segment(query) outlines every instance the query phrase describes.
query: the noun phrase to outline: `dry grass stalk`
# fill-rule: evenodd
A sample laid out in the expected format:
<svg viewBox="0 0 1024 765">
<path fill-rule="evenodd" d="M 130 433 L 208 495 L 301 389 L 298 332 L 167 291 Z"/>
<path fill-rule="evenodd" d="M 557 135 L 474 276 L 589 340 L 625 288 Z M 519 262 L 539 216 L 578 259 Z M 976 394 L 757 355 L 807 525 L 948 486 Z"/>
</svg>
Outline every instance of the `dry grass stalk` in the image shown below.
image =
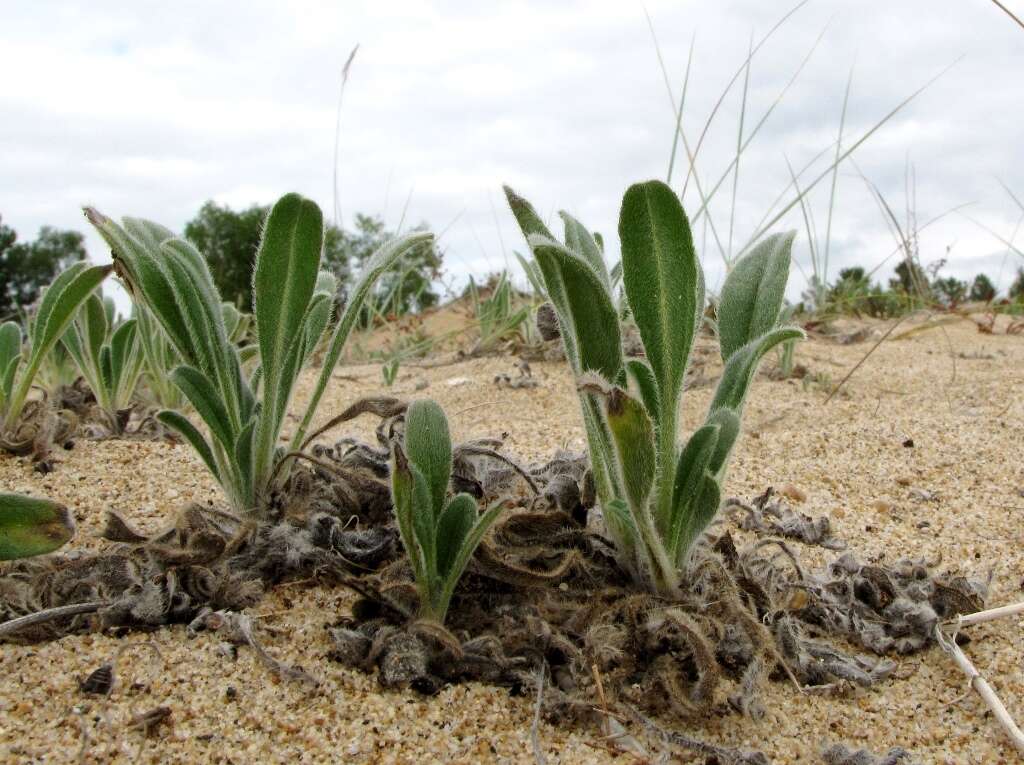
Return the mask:
<svg viewBox="0 0 1024 765">
<path fill-rule="evenodd" d="M 959 616 L 956 620 L 935 627 L 935 638 L 940 647 L 949 655 L 964 674 L 968 677 L 970 686 L 980 695 L 1018 751 L 1024 754 L 1024 735 L 992 687 L 975 667 L 969 658 L 957 644 L 955 639 L 958 629 L 962 626 L 982 623 L 1024 612 L 1024 602 L 963 616 Z"/>
</svg>

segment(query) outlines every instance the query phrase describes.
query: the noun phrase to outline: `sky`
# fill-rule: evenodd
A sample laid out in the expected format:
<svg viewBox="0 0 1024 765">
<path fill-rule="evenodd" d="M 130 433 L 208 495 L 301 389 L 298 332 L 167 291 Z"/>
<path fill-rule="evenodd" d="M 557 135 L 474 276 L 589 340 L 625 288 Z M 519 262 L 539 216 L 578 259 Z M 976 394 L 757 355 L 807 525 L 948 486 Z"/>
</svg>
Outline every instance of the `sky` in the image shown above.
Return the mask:
<svg viewBox="0 0 1024 765">
<path fill-rule="evenodd" d="M 808 223 L 821 261 L 829 228 L 829 279 L 845 266 L 862 265 L 888 277 L 896 242 L 868 184 L 874 184 L 906 231 L 908 186 L 916 215 L 922 263 L 947 258 L 946 272 L 966 279 L 983 270 L 1006 286 L 1024 259 L 1006 252 L 1023 212 L 1002 184 L 1024 201 L 1024 31 L 988 0 L 809 0 L 759 46 L 745 69 L 748 54 L 795 4 L 755 0 L 496 2 L 309 2 L 18 2 L 0 0 L 0 217 L 27 240 L 44 224 L 83 231 L 92 260 L 108 261 L 110 255 L 80 215 L 87 203 L 109 215 L 147 217 L 178 231 L 209 198 L 235 207 L 269 203 L 290 190 L 315 199 L 332 220 L 335 130 L 342 65 L 357 44 L 340 116 L 337 204 L 343 226 L 358 212 L 381 215 L 393 229 L 425 222 L 441 235 L 451 284 L 511 266 L 525 285 L 512 252 L 526 248 L 500 191 L 507 182 L 553 220 L 562 208 L 605 236 L 610 261 L 617 259 L 617 217 L 622 194 L 632 181 L 667 178 L 680 92 L 687 81 L 682 130 L 694 151 L 717 100 L 726 93 L 700 147 L 683 199 L 692 217 L 717 179 L 725 178 L 694 231 L 710 287 L 720 283 L 725 256 L 742 250 L 795 171 L 821 155 L 798 185 L 823 177 L 805 200 L 769 229 L 798 229 L 790 296 L 798 296 L 812 272 Z M 830 225 L 831 160 L 849 81 L 842 146 L 849 147 L 915 91 L 942 74 L 841 164 Z M 742 118 L 744 142 L 810 53 L 807 63 L 741 155 L 734 203 L 732 170 Z M 681 193 L 690 165 L 680 144 L 671 183 Z M 1005 0 L 1022 17 L 1024 0 Z"/>
</svg>

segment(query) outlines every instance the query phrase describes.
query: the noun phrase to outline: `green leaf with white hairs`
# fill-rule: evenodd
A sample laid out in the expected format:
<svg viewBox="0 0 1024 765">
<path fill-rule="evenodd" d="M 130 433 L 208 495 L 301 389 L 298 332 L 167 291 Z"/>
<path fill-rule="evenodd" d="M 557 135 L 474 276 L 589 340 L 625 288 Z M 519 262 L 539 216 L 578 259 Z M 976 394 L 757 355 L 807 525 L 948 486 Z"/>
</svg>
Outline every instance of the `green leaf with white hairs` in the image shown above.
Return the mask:
<svg viewBox="0 0 1024 765">
<path fill-rule="evenodd" d="M 455 496 L 446 506 L 438 519 L 436 536 L 437 550 L 437 569 L 439 577 L 443 580 L 447 578 L 464 542 L 476 523 L 478 514 L 476 501 L 470 495 L 463 493 Z"/>
<path fill-rule="evenodd" d="M 775 329 L 753 340 L 733 352 L 727 361 L 709 411 L 713 413 L 719 409 L 726 408 L 737 412 L 741 410 L 758 365 L 763 356 L 775 346 L 787 341 L 804 338 L 804 333 L 794 326 Z"/>
<path fill-rule="evenodd" d="M 60 274 L 46 289 L 32 325 L 31 344 L 28 360 L 21 368 L 16 382 L 12 381 L 12 390 L 5 403 L 3 430 L 10 430 L 15 427 L 24 407 L 27 397 L 43 359 L 49 354 L 68 328 L 82 304 L 102 282 L 112 270 L 111 266 L 91 266 L 84 262 L 77 262 Z"/>
<path fill-rule="evenodd" d="M 617 313 L 608 292 L 590 265 L 555 241 L 539 236 L 532 236 L 529 241 L 544 273 L 557 272 L 562 281 L 567 317 L 558 312 L 563 339 L 572 333 L 578 356 L 578 373 L 596 372 L 612 383 L 618 378 L 623 365 L 620 330 Z"/>
<path fill-rule="evenodd" d="M 707 418 L 706 425 L 717 426 L 719 430 L 714 452 L 708 465 L 709 472 L 717 478 L 723 477 L 728 464 L 729 457 L 740 434 L 740 418 L 735 410 L 726 408 L 714 410 Z"/>
<path fill-rule="evenodd" d="M 607 291 L 611 293 L 611 282 L 608 270 L 604 260 L 603 251 L 589 230 L 575 218 L 565 211 L 559 212 L 564 224 L 565 244 L 568 249 L 589 263 L 600 278 Z"/>
<path fill-rule="evenodd" d="M 291 443 L 291 449 L 297 449 L 303 442 L 316 410 L 336 367 L 345 344 L 368 296 L 379 278 L 387 271 L 393 268 L 403 257 L 416 248 L 432 246 L 433 235 L 428 232 L 413 232 L 393 239 L 381 246 L 367 262 L 350 293 L 345 308 L 332 333 L 322 364 L 321 372 L 302 420 Z"/>
<path fill-rule="evenodd" d="M 207 467 L 210 472 L 218 483 L 222 482 L 221 472 L 209 443 L 194 425 L 183 415 L 178 412 L 170 410 L 163 410 L 157 414 L 158 421 L 180 434 L 192 447 Z"/>
<path fill-rule="evenodd" d="M 638 393 L 646 409 L 647 413 L 657 428 L 660 415 L 660 402 L 657 381 L 651 368 L 645 361 L 638 359 L 629 359 L 626 363 L 626 369 L 629 380 Z"/>
<path fill-rule="evenodd" d="M 645 512 L 657 470 L 656 460 L 654 427 L 643 404 L 618 388 L 613 388 L 606 400 L 606 418 L 616 449 L 617 463 L 621 473 L 622 484 L 632 508 Z"/>
<path fill-rule="evenodd" d="M 718 330 L 723 361 L 728 361 L 736 351 L 775 328 L 778 323 L 789 275 L 792 247 L 796 232 L 791 232 L 766 237 L 747 254 L 736 262 L 726 278 L 721 291 L 718 313 Z"/>
<path fill-rule="evenodd" d="M 698 284 L 698 266 L 689 225 L 679 200 L 674 191 L 659 180 L 630 186 L 623 199 L 619 225 L 625 291 L 651 367 L 658 381 L 662 408 L 666 410 L 677 405 L 694 335 Z"/>
<path fill-rule="evenodd" d="M 7 561 L 37 556 L 55 551 L 71 540 L 75 530 L 75 526 L 72 515 L 65 506 L 51 500 L 10 493 L 0 493 L 0 560 Z"/>
<path fill-rule="evenodd" d="M 229 413 L 215 384 L 209 377 L 193 367 L 182 365 L 171 372 L 171 379 L 183 393 L 214 437 L 219 441 L 223 448 L 229 451 L 234 449 L 237 438 L 236 431 L 232 424 Z"/>
<path fill-rule="evenodd" d="M 428 484 L 435 521 L 442 511 L 446 497 L 452 465 L 451 443 L 447 420 L 441 407 L 431 400 L 418 400 L 409 405 L 405 419 L 405 448 L 410 462 L 421 471 Z"/>
<path fill-rule="evenodd" d="M 21 362 L 22 341 L 21 328 L 16 322 L 6 322 L 0 325 L 0 415 L 6 410 L 6 403 L 11 394 L 15 377 Z"/>
<path fill-rule="evenodd" d="M 690 438 L 680 455 L 674 470 L 673 489 L 673 500 L 669 517 L 660 519 L 659 525 L 666 540 L 669 553 L 673 560 L 678 560 L 680 549 L 683 544 L 683 532 L 691 524 L 703 485 L 703 481 L 709 474 L 709 468 L 714 458 L 719 436 L 719 425 L 709 424 L 698 429 Z"/>
</svg>

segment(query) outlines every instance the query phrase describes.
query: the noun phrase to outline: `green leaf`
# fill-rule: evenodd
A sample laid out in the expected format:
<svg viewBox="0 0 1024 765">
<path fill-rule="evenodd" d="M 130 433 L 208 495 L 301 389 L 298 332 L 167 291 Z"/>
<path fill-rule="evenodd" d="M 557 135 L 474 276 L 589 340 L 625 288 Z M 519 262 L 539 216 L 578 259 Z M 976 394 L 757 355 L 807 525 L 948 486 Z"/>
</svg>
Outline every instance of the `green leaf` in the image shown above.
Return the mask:
<svg viewBox="0 0 1024 765">
<path fill-rule="evenodd" d="M 733 352 L 727 361 L 709 411 L 712 413 L 719 409 L 726 408 L 739 412 L 741 409 L 761 358 L 772 348 L 781 343 L 791 340 L 804 338 L 804 334 L 799 328 L 785 327 L 773 330 L 753 340 Z"/>
<path fill-rule="evenodd" d="M 11 360 L 15 358 L 20 357 L 22 340 L 21 328 L 16 322 L 8 321 L 0 325 L 0 370 L 6 369 Z"/>
<path fill-rule="evenodd" d="M 32 344 L 29 359 L 20 377 L 20 381 L 7 403 L 7 410 L 4 425 L 8 429 L 13 427 L 20 416 L 26 399 L 42 361 L 65 332 L 82 304 L 112 270 L 112 266 L 90 266 L 84 262 L 78 262 L 62 272 L 46 290 L 35 318 L 32 331 Z"/>
<path fill-rule="evenodd" d="M 616 381 L 623 366 L 620 330 L 617 313 L 608 293 L 598 276 L 587 263 L 553 240 L 532 236 L 529 241 L 546 277 L 549 272 L 558 274 L 564 289 L 564 297 L 568 316 L 559 315 L 563 340 L 570 334 L 567 330 L 571 328 L 578 359 L 577 375 L 593 370 L 609 381 Z"/>
<path fill-rule="evenodd" d="M 660 404 L 657 383 L 652 369 L 647 363 L 639 359 L 629 359 L 626 363 L 628 378 L 636 388 L 651 420 L 657 428 L 660 415 Z"/>
<path fill-rule="evenodd" d="M 435 523 L 442 512 L 447 492 L 452 466 L 451 442 L 447 420 L 441 407 L 432 400 L 418 400 L 409 405 L 405 420 L 405 450 L 411 463 L 422 472 L 429 488 L 430 503 Z"/>
<path fill-rule="evenodd" d="M 447 505 L 438 520 L 436 537 L 437 551 L 437 569 L 439 577 L 443 580 L 447 578 L 462 546 L 477 520 L 477 505 L 472 496 L 462 493 L 455 496 Z"/>
<path fill-rule="evenodd" d="M 437 621 L 443 623 L 453 592 L 469 561 L 487 532 L 500 515 L 503 508 L 503 503 L 498 501 L 479 517 L 469 533 L 464 537 L 462 545 L 454 561 L 450 565 L 440 593 L 437 597 L 429 615 Z"/>
<path fill-rule="evenodd" d="M 409 462 L 409 471 L 413 478 L 412 495 L 412 514 L 411 518 L 416 544 L 422 552 L 428 579 L 428 586 L 432 588 L 438 584 L 435 580 L 437 572 L 436 553 L 436 528 L 437 518 L 431 506 L 430 488 L 427 479 L 414 463 Z"/>
<path fill-rule="evenodd" d="M 110 341 L 111 363 L 115 379 L 119 380 L 123 376 L 131 371 L 131 367 L 136 363 L 135 356 L 137 352 L 137 320 L 131 319 L 121 324 L 114 333 Z"/>
<path fill-rule="evenodd" d="M 543 275 L 540 273 L 539 268 L 535 261 L 528 261 L 523 255 L 518 252 L 513 252 L 519 262 L 536 296 L 540 298 L 547 298 L 547 293 L 546 288 L 543 282 Z"/>
<path fill-rule="evenodd" d="M 401 540 L 413 570 L 415 580 L 420 591 L 421 599 L 427 599 L 428 573 L 427 563 L 423 550 L 417 539 L 416 527 L 414 523 L 416 483 L 411 467 L 400 445 L 393 442 L 391 464 L 391 491 L 394 510 Z"/>
<path fill-rule="evenodd" d="M 728 459 L 740 433 L 740 419 L 736 412 L 730 409 L 724 408 L 715 411 L 708 417 L 706 425 L 718 426 L 719 430 L 715 450 L 708 465 L 708 470 L 711 475 L 720 479 L 724 474 Z"/>
<path fill-rule="evenodd" d="M 658 180 L 630 186 L 623 199 L 619 227 L 622 250 L 623 277 L 626 294 L 641 336 L 647 357 L 658 381 L 662 408 L 667 410 L 677 405 L 694 336 L 698 283 L 698 266 L 688 221 L 678 198 L 671 188 Z"/>
<path fill-rule="evenodd" d="M 254 313 L 267 392 L 272 394 L 281 383 L 280 376 L 287 356 L 299 340 L 303 320 L 317 282 L 323 238 L 323 223 L 322 214 L 316 204 L 296 194 L 288 194 L 281 198 L 270 211 L 257 255 L 253 281 Z"/>
<path fill-rule="evenodd" d="M 255 489 L 253 483 L 255 479 L 254 469 L 255 434 L 257 421 L 255 417 L 250 419 L 244 428 L 239 432 L 233 450 L 234 463 L 237 468 L 241 492 L 243 496 L 253 496 Z"/>
<path fill-rule="evenodd" d="M 6 399 L 10 396 L 16 372 L 21 360 L 21 345 L 22 339 L 20 326 L 14 322 L 6 322 L 0 325 L 0 416 L 4 412 L 6 405 Z"/>
<path fill-rule="evenodd" d="M 601 248 L 589 230 L 576 219 L 565 211 L 558 213 L 564 222 L 565 240 L 566 248 L 581 257 L 590 264 L 601 280 L 607 291 L 611 292 L 611 282 Z"/>
<path fill-rule="evenodd" d="M 657 468 L 653 425 L 644 405 L 618 388 L 613 388 L 606 401 L 606 418 L 615 446 L 623 485 L 634 513 L 645 511 L 648 498 L 652 489 Z"/>
<path fill-rule="evenodd" d="M 228 413 L 214 383 L 200 371 L 191 366 L 180 366 L 171 371 L 171 378 L 195 409 L 212 434 L 229 453 L 233 453 L 236 440 L 235 431 L 231 424 Z"/>
<path fill-rule="evenodd" d="M 433 235 L 428 232 L 412 232 L 386 243 L 371 256 L 352 290 L 341 317 L 335 326 L 323 360 L 320 374 L 313 394 L 306 408 L 305 413 L 292 441 L 292 449 L 298 449 L 303 442 L 319 403 L 334 373 L 342 350 L 361 311 L 364 302 L 379 278 L 414 248 L 432 246 Z"/>
<path fill-rule="evenodd" d="M 536 252 L 531 241 L 533 237 L 540 237 L 545 241 L 554 242 L 555 238 L 543 223 L 530 203 L 507 186 L 503 187 L 510 207 L 528 244 L 536 257 Z M 551 259 L 537 258 L 537 265 L 543 279 L 546 295 L 555 307 L 562 324 L 571 320 L 571 315 L 565 279 L 561 271 Z M 563 327 L 562 338 L 568 361 L 578 375 L 581 371 L 576 335 Z"/>
<path fill-rule="evenodd" d="M 727 276 L 722 287 L 718 312 L 718 327 L 722 359 L 726 362 L 737 350 L 776 327 L 784 299 L 791 259 L 791 250 L 796 231 L 769 236 L 754 247 L 750 253 L 737 261 Z"/>
<path fill-rule="evenodd" d="M 661 527 L 670 554 L 673 560 L 679 560 L 683 531 L 688 525 L 694 512 L 694 508 L 703 489 L 703 480 L 708 474 L 708 469 L 714 457 L 719 437 L 719 426 L 715 424 L 708 424 L 695 431 L 682 451 L 675 468 L 671 512 L 670 518 L 662 519 Z"/>
<path fill-rule="evenodd" d="M 163 410 L 157 414 L 157 420 L 177 432 L 191 445 L 216 480 L 221 483 L 221 473 L 209 444 L 203 436 L 185 416 L 173 410 Z"/>
<path fill-rule="evenodd" d="M 0 493 L 0 560 L 14 560 L 49 553 L 60 548 L 72 538 L 75 528 L 73 518 L 65 506 L 47 499 L 39 499 L 18 494 Z"/>
</svg>

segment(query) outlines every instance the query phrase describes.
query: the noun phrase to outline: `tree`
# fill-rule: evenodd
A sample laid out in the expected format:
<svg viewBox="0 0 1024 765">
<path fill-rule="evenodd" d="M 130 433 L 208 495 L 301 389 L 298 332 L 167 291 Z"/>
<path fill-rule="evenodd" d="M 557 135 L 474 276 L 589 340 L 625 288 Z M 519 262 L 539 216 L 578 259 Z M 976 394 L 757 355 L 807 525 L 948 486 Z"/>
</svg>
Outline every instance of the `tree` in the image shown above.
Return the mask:
<svg viewBox="0 0 1024 765">
<path fill-rule="evenodd" d="M 43 287 L 49 284 L 55 276 L 73 263 L 86 258 L 83 235 L 78 232 L 43 226 L 34 242 L 18 242 L 15 231 L 0 221 L 0 320 L 11 318 L 21 309 L 26 308 L 37 300 Z"/>
<path fill-rule="evenodd" d="M 997 292 L 993 283 L 986 274 L 981 273 L 976 276 L 972 283 L 969 296 L 971 301 L 990 302 L 995 298 Z"/>
<path fill-rule="evenodd" d="M 909 259 L 904 259 L 895 268 L 895 277 L 890 280 L 890 288 L 895 291 L 899 291 L 909 295 L 926 299 L 931 297 L 928 277 L 922 267 Z"/>
<path fill-rule="evenodd" d="M 955 308 L 967 298 L 968 291 L 968 287 L 967 283 L 952 276 L 935 279 L 932 285 L 933 291 L 937 295 L 944 305 L 950 308 Z"/>
<path fill-rule="evenodd" d="M 1009 289 L 1008 294 L 1011 300 L 1019 301 L 1024 300 L 1024 268 L 1018 268 L 1016 276 Z"/>
<path fill-rule="evenodd" d="M 254 205 L 239 212 L 209 200 L 185 227 L 184 234 L 207 258 L 216 284 L 224 299 L 234 303 L 242 310 L 251 311 L 251 283 L 253 266 L 263 224 L 269 208 Z M 441 263 L 441 257 L 434 246 L 413 250 L 404 260 L 401 268 L 382 277 L 375 288 L 376 303 L 385 305 L 385 311 L 399 313 L 421 310 L 435 304 L 439 297 L 432 287 Z M 333 271 L 339 282 L 339 300 L 343 301 L 354 270 L 358 270 L 380 246 L 394 236 L 379 218 L 357 213 L 353 232 L 329 225 L 325 229 L 323 265 Z"/>
</svg>

